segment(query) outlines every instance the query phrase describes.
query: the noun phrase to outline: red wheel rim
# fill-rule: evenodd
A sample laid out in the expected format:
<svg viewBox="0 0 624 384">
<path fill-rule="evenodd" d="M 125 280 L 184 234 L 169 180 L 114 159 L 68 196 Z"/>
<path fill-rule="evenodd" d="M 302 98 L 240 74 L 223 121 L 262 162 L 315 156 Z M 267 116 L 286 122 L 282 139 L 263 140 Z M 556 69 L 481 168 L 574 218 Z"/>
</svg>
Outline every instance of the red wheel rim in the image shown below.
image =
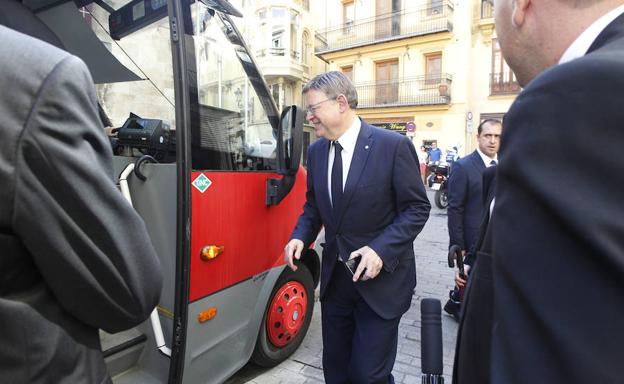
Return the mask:
<svg viewBox="0 0 624 384">
<path fill-rule="evenodd" d="M 273 298 L 270 305 L 266 324 L 269 341 L 276 347 L 283 347 L 293 341 L 302 328 L 307 312 L 307 294 L 303 285 L 296 281 L 289 281 L 280 287 Z"/>
</svg>

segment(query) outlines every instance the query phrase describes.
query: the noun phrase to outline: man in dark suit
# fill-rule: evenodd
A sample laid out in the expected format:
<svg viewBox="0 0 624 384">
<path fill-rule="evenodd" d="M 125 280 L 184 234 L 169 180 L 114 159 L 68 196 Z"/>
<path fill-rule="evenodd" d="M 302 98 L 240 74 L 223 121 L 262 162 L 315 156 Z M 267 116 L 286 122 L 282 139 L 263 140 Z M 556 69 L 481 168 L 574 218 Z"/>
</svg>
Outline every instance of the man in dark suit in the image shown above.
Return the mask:
<svg viewBox="0 0 624 384">
<path fill-rule="evenodd" d="M 496 28 L 503 55 L 524 88 L 506 115 L 497 176 L 497 189 L 492 218 L 494 300 L 490 371 L 493 383 L 622 383 L 622 351 L 624 340 L 621 324 L 624 317 L 623 294 L 624 268 L 624 161 L 621 148 L 624 143 L 624 7 L 621 0 L 494 0 Z M 597 179 L 597 174 L 605 171 L 609 177 Z"/>
<path fill-rule="evenodd" d="M 157 303 L 161 287 L 161 269 L 143 222 L 117 189 L 113 181 L 111 150 L 98 117 L 93 81 L 85 65 L 79 59 L 44 42 L 0 26 L 0 86 L 4 91 L 0 99 L 0 201 L 0 247 L 0 383 L 110 383 L 99 343 L 98 327 L 112 333 L 132 327 L 147 318 Z"/>
<path fill-rule="evenodd" d="M 341 72 L 329 72 L 313 78 L 304 88 L 308 120 L 316 126 L 323 126 L 325 136 L 310 146 L 308 153 L 307 199 L 301 216 L 285 249 L 285 258 L 291 268 L 296 269 L 295 260 L 300 258 L 302 250 L 314 241 L 323 224 L 326 242 L 323 251 L 321 281 L 321 296 L 323 339 L 323 366 L 326 383 L 394 383 L 391 373 L 396 356 L 399 320 L 409 307 L 416 282 L 413 242 L 428 218 L 430 205 L 418 173 L 418 159 L 413 145 L 405 136 L 373 127 L 356 116 L 357 94 L 352 82 Z M 352 273 L 347 269 L 346 260 L 361 260 Z"/>
<path fill-rule="evenodd" d="M 493 119 L 486 119 L 480 123 L 477 129 L 477 149 L 469 155 L 455 162 L 452 168 L 448 181 L 448 206 L 447 210 L 449 235 L 450 241 L 449 248 L 455 245 L 459 246 L 463 255 L 472 248 L 476 241 L 484 210 L 484 206 L 482 182 L 483 173 L 486 168 L 496 165 L 502 127 L 501 121 Z M 450 292 L 451 297 L 443 309 L 458 320 L 461 300 L 458 288 Z"/>
</svg>

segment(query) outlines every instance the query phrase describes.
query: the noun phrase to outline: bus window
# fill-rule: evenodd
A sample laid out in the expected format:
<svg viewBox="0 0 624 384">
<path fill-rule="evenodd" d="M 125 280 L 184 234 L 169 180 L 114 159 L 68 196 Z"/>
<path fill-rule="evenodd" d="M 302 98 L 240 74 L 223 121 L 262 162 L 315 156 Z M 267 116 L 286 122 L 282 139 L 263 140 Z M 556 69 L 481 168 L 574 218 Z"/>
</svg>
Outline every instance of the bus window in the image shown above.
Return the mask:
<svg viewBox="0 0 624 384">
<path fill-rule="evenodd" d="M 274 131 L 265 111 L 240 62 L 232 45 L 223 34 L 224 27 L 219 17 L 213 17 L 209 11 L 201 2 L 193 4 L 194 38 L 196 61 L 196 82 L 198 102 L 197 112 L 191 122 L 192 158 L 192 169 L 232 171 L 275 171 L 277 167 L 276 150 L 277 143 Z"/>
<path fill-rule="evenodd" d="M 122 127 L 131 114 L 137 115 L 144 119 L 161 120 L 170 130 L 175 130 L 175 118 L 172 61 L 169 32 L 169 22 L 167 16 L 147 26 L 136 32 L 128 35 L 117 41 L 110 37 L 108 29 L 108 21 L 109 13 L 95 4 L 91 4 L 79 10 L 85 22 L 93 31 L 105 47 L 125 66 L 142 79 L 138 81 L 96 84 L 97 95 L 99 102 L 115 128 Z M 110 2 L 113 7 L 117 9 L 129 2 L 115 0 Z M 141 153 L 127 153 L 123 155 L 136 156 Z M 175 135 L 172 131 L 171 138 Z"/>
</svg>

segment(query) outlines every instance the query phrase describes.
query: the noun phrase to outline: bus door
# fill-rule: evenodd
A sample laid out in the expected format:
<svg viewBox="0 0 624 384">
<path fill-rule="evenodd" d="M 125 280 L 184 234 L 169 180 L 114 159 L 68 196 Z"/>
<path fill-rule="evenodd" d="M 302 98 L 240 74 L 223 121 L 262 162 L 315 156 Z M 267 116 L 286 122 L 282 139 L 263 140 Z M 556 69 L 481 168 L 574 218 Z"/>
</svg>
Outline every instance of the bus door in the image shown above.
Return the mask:
<svg viewBox="0 0 624 384">
<path fill-rule="evenodd" d="M 223 381 L 246 363 L 253 354 L 254 360 L 267 365 L 274 365 L 292 353 L 302 340 L 312 313 L 314 284 L 311 274 L 303 267 L 300 276 L 284 277 L 283 249 L 301 211 L 305 196 L 305 178 L 299 168 L 303 116 L 297 108 L 290 108 L 280 116 L 266 84 L 232 17 L 200 2 L 184 5 L 182 18 L 185 23 L 181 44 L 186 48 L 188 89 L 188 99 L 190 103 L 191 215 L 190 278 L 188 302 L 187 335 L 183 382 L 198 383 L 208 377 L 216 382 Z M 277 296 L 285 300 L 285 305 L 270 307 Z M 273 329 L 268 329 L 266 324 L 273 319 Z"/>
<path fill-rule="evenodd" d="M 94 78 L 103 125 L 109 134 L 119 184 L 144 220 L 164 271 L 164 282 L 159 304 L 151 319 L 138 327 L 115 335 L 101 333 L 102 348 L 113 383 L 222 383 L 250 359 L 267 366 L 278 364 L 295 351 L 306 333 L 312 313 L 314 286 L 318 283 L 319 260 L 312 250 L 296 273 L 284 268 L 283 250 L 305 199 L 305 173 L 299 166 L 303 115 L 293 106 L 279 114 L 257 67 L 230 15 L 241 15 L 228 1 L 156 0 L 39 0 L 27 4 L 58 36 L 68 51 L 84 59 Z"/>
</svg>

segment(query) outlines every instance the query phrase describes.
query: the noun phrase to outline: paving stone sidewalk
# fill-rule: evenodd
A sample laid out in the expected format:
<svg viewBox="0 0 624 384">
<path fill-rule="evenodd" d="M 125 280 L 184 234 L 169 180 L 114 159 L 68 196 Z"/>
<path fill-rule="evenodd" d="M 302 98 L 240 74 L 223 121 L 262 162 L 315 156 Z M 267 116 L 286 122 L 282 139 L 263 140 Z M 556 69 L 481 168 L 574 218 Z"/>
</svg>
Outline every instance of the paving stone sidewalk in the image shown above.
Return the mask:
<svg viewBox="0 0 624 384">
<path fill-rule="evenodd" d="M 432 206 L 431 216 L 423 230 L 414 243 L 414 247 L 416 255 L 417 283 L 410 310 L 403 316 L 399 328 L 399 336 L 397 357 L 393 372 L 396 383 L 411 384 L 421 383 L 421 344 L 420 299 L 425 298 L 438 298 L 443 306 L 453 283 L 453 271 L 447 266 L 446 255 L 448 244 L 448 237 L 446 212 L 435 207 L 432 192 L 428 191 Z M 267 370 L 248 364 L 225 384 L 293 384 L 324 383 L 322 368 L 322 349 L 320 315 L 320 303 L 316 300 L 313 318 L 307 335 L 299 349 L 287 360 L 276 367 Z M 442 318 L 444 369 L 445 383 L 451 383 L 451 378 L 457 327 L 457 322 L 443 313 Z"/>
</svg>

